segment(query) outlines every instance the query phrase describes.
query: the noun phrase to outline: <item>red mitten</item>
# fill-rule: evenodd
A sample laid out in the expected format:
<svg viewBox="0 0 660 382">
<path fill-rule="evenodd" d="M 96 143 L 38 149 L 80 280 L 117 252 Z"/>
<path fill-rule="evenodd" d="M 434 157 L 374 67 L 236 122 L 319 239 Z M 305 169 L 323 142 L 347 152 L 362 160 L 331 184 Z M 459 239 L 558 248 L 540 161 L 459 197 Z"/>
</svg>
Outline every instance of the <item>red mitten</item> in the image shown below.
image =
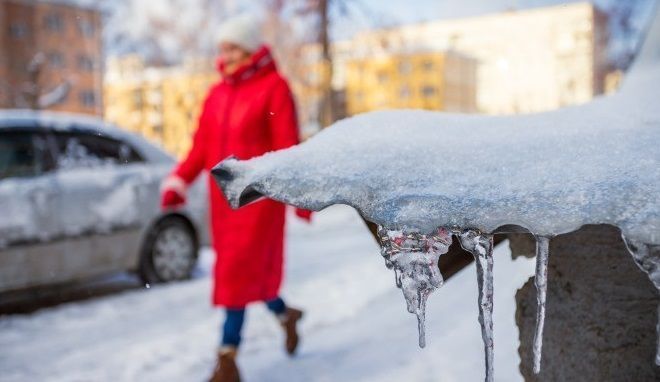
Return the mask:
<svg viewBox="0 0 660 382">
<path fill-rule="evenodd" d="M 162 192 L 161 203 L 161 209 L 166 210 L 164 209 L 169 209 L 179 207 L 185 204 L 185 198 L 181 195 L 175 191 L 171 189 Z"/>
<path fill-rule="evenodd" d="M 165 179 L 161 186 L 161 209 L 166 210 L 183 206 L 186 202 L 186 196 L 187 186 L 183 180 L 177 176 L 173 175 Z"/>
<path fill-rule="evenodd" d="M 296 217 L 297 216 L 301 219 L 307 222 L 307 223 L 311 222 L 311 217 L 313 212 L 310 210 L 308 210 L 297 208 L 295 210 Z"/>
</svg>

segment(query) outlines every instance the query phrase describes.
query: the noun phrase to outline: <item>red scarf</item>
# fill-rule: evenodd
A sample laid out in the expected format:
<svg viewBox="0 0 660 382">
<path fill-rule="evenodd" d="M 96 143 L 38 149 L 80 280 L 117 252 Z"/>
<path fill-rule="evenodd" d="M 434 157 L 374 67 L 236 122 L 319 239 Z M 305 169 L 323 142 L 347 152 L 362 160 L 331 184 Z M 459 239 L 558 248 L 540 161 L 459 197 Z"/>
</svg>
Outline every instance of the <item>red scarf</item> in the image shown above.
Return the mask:
<svg viewBox="0 0 660 382">
<path fill-rule="evenodd" d="M 252 78 L 269 72 L 276 69 L 276 65 L 268 47 L 264 45 L 259 49 L 250 57 L 249 62 L 241 66 L 233 74 L 226 74 L 226 65 L 222 60 L 218 60 L 217 67 L 224 81 L 232 85 L 240 83 Z"/>
</svg>

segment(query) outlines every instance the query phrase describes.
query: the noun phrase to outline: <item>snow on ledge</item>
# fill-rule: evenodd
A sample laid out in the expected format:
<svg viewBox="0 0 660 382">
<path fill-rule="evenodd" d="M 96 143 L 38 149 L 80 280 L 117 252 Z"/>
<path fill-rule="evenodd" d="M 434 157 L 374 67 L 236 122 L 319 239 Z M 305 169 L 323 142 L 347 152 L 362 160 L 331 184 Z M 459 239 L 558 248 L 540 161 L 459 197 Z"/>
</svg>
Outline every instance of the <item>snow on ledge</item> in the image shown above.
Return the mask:
<svg viewBox="0 0 660 382">
<path fill-rule="evenodd" d="M 491 233 L 503 225 L 519 225 L 538 235 L 550 236 L 575 230 L 585 224 L 610 224 L 620 227 L 625 236 L 650 244 L 660 244 L 660 110 L 650 98 L 647 103 L 636 95 L 631 97 L 621 94 L 585 105 L 542 114 L 505 117 L 469 116 L 420 111 L 390 111 L 369 113 L 341 121 L 299 146 L 246 161 L 227 159 L 217 166 L 213 171 L 231 205 L 236 208 L 262 195 L 304 208 L 319 210 L 333 204 L 353 205 L 366 219 L 387 227 L 415 228 L 428 232 L 440 226 L 468 227 Z"/>
</svg>

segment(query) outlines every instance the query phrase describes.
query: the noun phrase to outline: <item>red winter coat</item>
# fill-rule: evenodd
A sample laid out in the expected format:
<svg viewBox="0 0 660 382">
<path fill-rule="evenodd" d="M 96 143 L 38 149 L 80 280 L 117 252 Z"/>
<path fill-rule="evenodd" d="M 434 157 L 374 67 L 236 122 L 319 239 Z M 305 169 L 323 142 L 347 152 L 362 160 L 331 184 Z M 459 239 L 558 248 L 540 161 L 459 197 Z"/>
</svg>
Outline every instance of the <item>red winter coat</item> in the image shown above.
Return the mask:
<svg viewBox="0 0 660 382">
<path fill-rule="evenodd" d="M 190 184 L 202 170 L 209 170 L 226 157 L 233 155 L 240 159 L 248 159 L 275 150 L 283 149 L 298 143 L 298 129 L 294 102 L 288 85 L 278 72 L 269 50 L 264 46 L 252 56 L 250 62 L 212 87 L 204 104 L 191 150 L 186 158 L 179 164 L 174 173 Z M 212 236 L 212 240 L 216 255 L 213 300 L 214 304 L 234 308 L 240 308 L 251 302 L 272 299 L 278 295 L 282 278 L 285 205 L 268 199 L 257 202 L 237 210 L 231 210 L 216 184 L 209 178 Z M 219 69 L 223 74 L 223 66 L 220 62 Z"/>
</svg>

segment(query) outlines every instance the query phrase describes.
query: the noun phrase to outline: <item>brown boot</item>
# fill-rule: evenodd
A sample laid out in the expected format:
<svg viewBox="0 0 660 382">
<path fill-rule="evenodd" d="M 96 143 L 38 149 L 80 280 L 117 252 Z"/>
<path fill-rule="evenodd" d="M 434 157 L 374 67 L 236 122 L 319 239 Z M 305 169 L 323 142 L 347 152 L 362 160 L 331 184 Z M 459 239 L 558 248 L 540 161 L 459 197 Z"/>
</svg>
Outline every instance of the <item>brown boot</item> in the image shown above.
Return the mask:
<svg viewBox="0 0 660 382">
<path fill-rule="evenodd" d="M 303 316 L 303 312 L 299 310 L 292 308 L 287 308 L 285 312 L 280 319 L 281 323 L 286 335 L 286 340 L 285 344 L 286 350 L 289 355 L 294 355 L 298 345 L 299 341 L 299 336 L 297 332 L 297 323 Z"/>
<path fill-rule="evenodd" d="M 240 382 L 241 378 L 235 361 L 237 352 L 236 348 L 230 347 L 222 348 L 218 353 L 218 357 L 214 372 L 209 382 Z"/>
</svg>

